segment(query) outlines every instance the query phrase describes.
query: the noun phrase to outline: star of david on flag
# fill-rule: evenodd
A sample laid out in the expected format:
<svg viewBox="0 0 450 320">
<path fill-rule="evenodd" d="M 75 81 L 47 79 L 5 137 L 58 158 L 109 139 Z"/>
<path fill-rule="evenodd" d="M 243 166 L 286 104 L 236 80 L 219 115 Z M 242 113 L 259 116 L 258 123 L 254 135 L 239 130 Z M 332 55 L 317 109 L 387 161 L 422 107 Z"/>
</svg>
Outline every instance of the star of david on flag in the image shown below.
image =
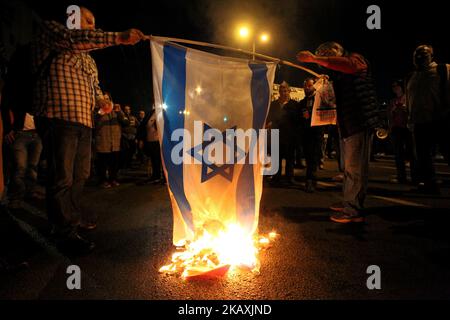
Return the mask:
<svg viewBox="0 0 450 320">
<path fill-rule="evenodd" d="M 241 148 L 235 143 L 233 149 L 229 150 L 227 131 L 238 129 L 263 129 L 268 111 L 275 73 L 276 63 L 255 61 L 226 57 L 188 48 L 155 38 L 151 43 L 153 85 L 158 131 L 160 140 L 163 166 L 167 181 L 174 219 L 173 243 L 177 245 L 193 239 L 197 230 L 209 221 L 216 220 L 225 225 L 229 223 L 237 223 L 250 233 L 254 232 L 258 226 L 259 208 L 262 191 L 263 177 L 261 173 L 262 164 L 245 161 L 241 164 L 238 160 L 244 158 L 248 161 L 249 151 Z M 194 136 L 194 123 L 200 121 L 203 125 L 203 132 L 213 129 L 221 139 L 205 139 Z M 182 139 L 184 145 L 183 154 L 197 161 L 184 161 L 180 163 L 172 161 L 173 151 Z M 230 163 L 216 163 L 212 152 L 213 148 L 223 148 L 223 153 L 232 155 Z M 190 133 L 174 139 L 174 132 L 180 129 Z"/>
</svg>

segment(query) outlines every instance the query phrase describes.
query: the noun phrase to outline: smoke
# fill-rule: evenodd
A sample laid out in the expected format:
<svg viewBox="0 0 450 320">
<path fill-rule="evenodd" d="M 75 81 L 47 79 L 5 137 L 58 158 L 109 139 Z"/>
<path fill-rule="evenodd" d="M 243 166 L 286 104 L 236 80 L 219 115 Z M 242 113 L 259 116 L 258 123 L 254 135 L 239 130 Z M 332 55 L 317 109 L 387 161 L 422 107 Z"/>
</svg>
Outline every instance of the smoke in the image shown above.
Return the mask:
<svg viewBox="0 0 450 320">
<path fill-rule="evenodd" d="M 252 47 L 251 41 L 246 42 L 239 38 L 236 32 L 240 24 L 249 24 L 255 33 L 266 32 L 270 34 L 270 39 L 268 43 L 260 43 L 256 40 L 256 52 L 296 63 L 295 54 L 301 50 L 313 50 L 322 42 L 335 39 L 339 40 L 340 36 L 335 30 L 339 22 L 339 10 L 338 0 L 283 0 L 279 1 L 269 0 L 217 0 L 213 1 L 199 0 L 204 3 L 203 12 L 206 16 L 204 22 L 209 32 L 209 41 L 244 49 L 251 51 Z M 288 67 L 282 66 L 277 73 L 276 79 L 277 83 L 285 80 L 298 87 L 309 74 Z M 313 69 L 317 70 L 316 65 L 307 65 Z"/>
<path fill-rule="evenodd" d="M 251 27 L 255 35 L 265 32 L 269 34 L 270 38 L 269 42 L 263 44 L 256 41 L 256 52 L 283 58 L 292 58 L 295 54 L 299 42 L 301 42 L 301 32 L 296 32 L 295 25 L 298 19 L 299 4 L 299 0 L 287 0 L 283 1 L 263 0 L 244 1 L 240 0 L 218 0 L 216 1 L 205 1 L 207 18 L 212 30 L 210 35 L 213 42 L 222 44 L 235 46 L 244 49 L 251 50 L 252 46 L 250 41 L 245 42 L 237 37 L 236 32 L 239 25 L 245 24 Z"/>
</svg>

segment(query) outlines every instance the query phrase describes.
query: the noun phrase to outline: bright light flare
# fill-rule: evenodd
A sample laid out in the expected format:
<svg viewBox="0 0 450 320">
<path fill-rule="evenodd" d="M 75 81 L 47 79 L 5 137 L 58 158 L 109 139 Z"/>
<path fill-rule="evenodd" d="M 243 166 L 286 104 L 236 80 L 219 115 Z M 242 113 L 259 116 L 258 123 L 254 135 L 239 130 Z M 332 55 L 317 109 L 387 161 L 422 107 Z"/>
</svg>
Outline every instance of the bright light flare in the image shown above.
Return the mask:
<svg viewBox="0 0 450 320">
<path fill-rule="evenodd" d="M 244 26 L 240 28 L 239 29 L 239 36 L 243 38 L 247 38 L 250 34 L 250 31 L 248 27 Z"/>
<path fill-rule="evenodd" d="M 192 278 L 203 275 L 223 275 L 230 269 L 239 268 L 249 270 L 259 275 L 260 264 L 259 259 L 259 252 L 264 249 L 268 248 L 278 236 L 275 232 L 271 232 L 267 237 L 250 235 L 241 227 L 236 224 L 230 224 L 225 228 L 219 223 L 215 223 L 212 228 L 206 226 L 196 240 L 187 244 L 183 250 L 175 252 L 172 256 L 172 262 L 168 265 L 164 266 L 158 270 L 162 273 L 175 274 L 181 274 L 183 279 Z"/>
<path fill-rule="evenodd" d="M 269 41 L 269 35 L 265 33 L 263 33 L 260 37 L 261 42 L 265 42 L 264 43 Z"/>
</svg>

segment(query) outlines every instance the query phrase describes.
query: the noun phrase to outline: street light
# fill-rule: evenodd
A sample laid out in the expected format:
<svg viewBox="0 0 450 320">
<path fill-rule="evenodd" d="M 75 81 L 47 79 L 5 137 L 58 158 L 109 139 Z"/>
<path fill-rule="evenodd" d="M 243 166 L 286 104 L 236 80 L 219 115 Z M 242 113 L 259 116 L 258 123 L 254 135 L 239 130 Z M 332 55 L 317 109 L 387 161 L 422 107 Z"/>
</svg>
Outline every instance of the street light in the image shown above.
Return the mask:
<svg viewBox="0 0 450 320">
<path fill-rule="evenodd" d="M 252 59 L 255 60 L 256 46 L 256 41 L 257 39 L 256 34 L 250 31 L 249 27 L 245 26 L 243 26 L 238 29 L 239 38 L 246 39 L 251 36 L 252 42 Z M 268 43 L 270 36 L 266 33 L 261 33 L 258 38 L 260 42 L 264 43 Z"/>
<path fill-rule="evenodd" d="M 249 37 L 248 36 L 250 32 L 248 28 L 246 27 L 241 27 L 239 30 L 239 35 L 243 38 Z"/>
<path fill-rule="evenodd" d="M 262 34 L 261 34 L 260 38 L 261 42 L 262 42 L 264 43 L 269 41 L 269 35 L 265 33 L 264 33 Z"/>
</svg>

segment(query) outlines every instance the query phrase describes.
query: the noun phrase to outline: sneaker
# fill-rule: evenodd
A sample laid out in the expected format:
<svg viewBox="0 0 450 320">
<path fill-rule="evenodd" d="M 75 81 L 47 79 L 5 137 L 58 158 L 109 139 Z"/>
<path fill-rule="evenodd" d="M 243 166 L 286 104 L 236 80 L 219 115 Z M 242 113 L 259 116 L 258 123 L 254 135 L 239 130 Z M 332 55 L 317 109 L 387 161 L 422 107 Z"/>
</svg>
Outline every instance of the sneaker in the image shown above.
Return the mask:
<svg viewBox="0 0 450 320">
<path fill-rule="evenodd" d="M 313 180 L 307 180 L 306 183 L 305 192 L 308 193 L 314 193 L 315 191 L 315 186 Z"/>
<path fill-rule="evenodd" d="M 339 212 L 335 213 L 330 216 L 330 220 L 331 220 L 338 223 L 360 223 L 364 222 L 364 217 L 358 214 L 350 214 L 342 212 Z"/>
<path fill-rule="evenodd" d="M 341 202 L 336 203 L 332 204 L 329 208 L 334 211 L 337 212 L 341 212 L 343 211 L 345 207 L 343 203 Z"/>
<path fill-rule="evenodd" d="M 279 176 L 275 176 L 275 175 L 271 177 L 269 181 L 270 186 L 279 186 L 281 183 L 281 178 Z"/>
<path fill-rule="evenodd" d="M 101 186 L 103 189 L 107 189 L 112 187 L 110 183 L 109 182 L 105 182 L 101 184 Z"/>
<path fill-rule="evenodd" d="M 156 183 L 161 183 L 163 179 L 160 177 L 152 177 L 149 179 L 149 183 L 158 184 Z"/>
<path fill-rule="evenodd" d="M 297 181 L 296 180 L 294 177 L 286 177 L 286 181 L 287 185 L 294 186 L 300 186 L 300 183 Z"/>
<path fill-rule="evenodd" d="M 162 179 L 157 177 L 151 177 L 149 178 L 144 180 L 137 183 L 136 184 L 141 186 L 151 184 L 158 184 L 156 183 L 161 182 Z"/>
<path fill-rule="evenodd" d="M 436 184 L 429 184 L 419 183 L 419 184 L 416 190 L 412 190 L 414 191 L 421 194 L 434 195 L 439 195 L 441 194 L 439 186 Z"/>
<path fill-rule="evenodd" d="M 92 230 L 96 229 L 97 226 L 96 223 L 92 222 L 85 222 L 87 223 L 82 222 L 79 226 L 80 229 L 89 231 Z"/>
<path fill-rule="evenodd" d="M 117 187 L 120 186 L 120 183 L 114 180 L 115 181 L 113 181 L 109 184 L 113 187 Z"/>
<path fill-rule="evenodd" d="M 403 184 L 407 183 L 407 179 L 403 177 L 394 177 L 389 179 L 390 183 L 397 184 Z"/>
</svg>

